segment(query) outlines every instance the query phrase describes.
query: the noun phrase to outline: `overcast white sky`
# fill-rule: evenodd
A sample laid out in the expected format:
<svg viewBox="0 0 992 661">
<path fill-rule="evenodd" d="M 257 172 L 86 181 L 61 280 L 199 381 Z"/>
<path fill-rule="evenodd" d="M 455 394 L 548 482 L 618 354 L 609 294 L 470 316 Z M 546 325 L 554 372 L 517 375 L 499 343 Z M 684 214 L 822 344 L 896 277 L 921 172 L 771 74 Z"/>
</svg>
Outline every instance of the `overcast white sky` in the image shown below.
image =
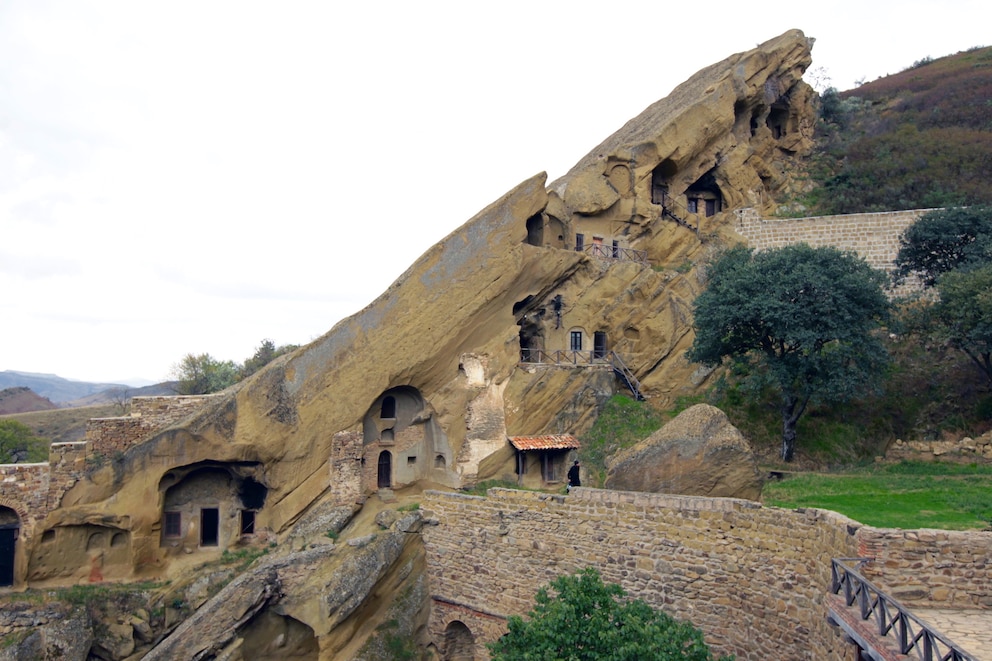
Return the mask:
<svg viewBox="0 0 992 661">
<path fill-rule="evenodd" d="M 797 27 L 816 39 L 813 63 L 841 90 L 905 68 L 925 56 L 938 57 L 989 43 L 992 4 L 979 0 L 772 3 L 548 0 L 329 2 L 0 0 L 0 369 L 49 373 L 76 380 L 108 382 L 161 381 L 187 352 L 243 362 L 266 337 L 278 344 L 306 344 L 373 300 L 425 250 L 519 182 L 543 170 L 553 180 L 630 118 L 706 65 Z"/>
</svg>

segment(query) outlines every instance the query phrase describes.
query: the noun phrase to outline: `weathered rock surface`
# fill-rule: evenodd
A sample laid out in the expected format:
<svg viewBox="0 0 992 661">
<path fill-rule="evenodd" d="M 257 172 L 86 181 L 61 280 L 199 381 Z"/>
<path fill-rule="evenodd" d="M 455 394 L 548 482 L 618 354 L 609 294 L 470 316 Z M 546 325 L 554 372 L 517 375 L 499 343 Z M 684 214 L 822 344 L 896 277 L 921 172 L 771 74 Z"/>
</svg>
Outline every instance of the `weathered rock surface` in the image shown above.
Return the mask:
<svg viewBox="0 0 992 661">
<path fill-rule="evenodd" d="M 408 545 L 419 545 L 419 539 L 408 532 L 416 529 L 422 514 L 416 511 L 395 518 L 390 530 L 378 533 L 360 545 L 319 545 L 304 551 L 264 558 L 228 584 L 143 658 L 149 661 L 164 659 L 200 659 L 222 657 L 231 661 L 287 658 L 290 649 L 307 650 L 305 658 L 317 658 L 317 638 L 326 636 L 366 603 L 374 589 L 403 556 Z M 320 658 L 334 659 L 334 645 L 325 644 Z"/>
<path fill-rule="evenodd" d="M 721 410 L 709 405 L 699 403 L 683 412 L 645 440 L 621 452 L 608 462 L 606 487 L 610 489 L 714 497 L 731 497 L 756 500 L 760 498 L 763 481 L 749 444 Z"/>
<path fill-rule="evenodd" d="M 24 603 L 4 607 L 22 611 L 26 615 L 34 618 L 34 625 L 29 634 L 14 644 L 0 648 L 0 661 L 21 661 L 29 659 L 36 661 L 86 661 L 94 640 L 93 624 L 86 609 L 50 606 L 39 611 Z"/>
<path fill-rule="evenodd" d="M 382 486 L 400 488 L 425 481 L 451 488 L 514 472 L 514 457 L 506 436 L 551 433 L 580 433 L 594 421 L 597 407 L 620 386 L 609 363 L 589 359 L 614 351 L 637 379 L 641 392 L 660 404 L 705 385 L 683 355 L 691 343 L 691 303 L 702 287 L 697 267 L 725 242 L 737 241 L 734 210 L 745 205 L 766 210 L 777 193 L 789 188 L 789 166 L 810 144 L 812 90 L 799 78 L 810 63 L 811 39 L 792 31 L 705 69 L 617 131 L 548 188 L 544 173 L 528 178 L 428 250 L 374 302 L 321 337 L 204 404 L 200 410 L 102 462 L 87 463 L 82 479 L 68 481 L 62 501 L 26 537 L 27 577 L 49 580 L 163 578 L 190 566 L 183 553 L 206 555 L 241 542 L 238 511 L 251 511 L 255 540 L 288 543 L 302 520 L 293 548 L 309 546 L 320 527 L 329 527 Z M 341 585 L 328 592 L 321 571 L 303 573 L 290 590 L 273 564 L 263 576 L 228 596 L 226 616 L 208 600 L 201 620 L 172 634 L 156 658 L 195 658 L 212 650 L 242 645 L 230 634 L 256 612 L 274 612 L 276 597 L 287 639 L 332 636 L 329 624 L 362 607 L 360 591 Z M 217 509 L 216 544 L 202 543 L 197 528 L 186 525 L 175 540 L 167 537 L 162 518 L 168 504 L 186 523 Z M 581 349 L 582 362 L 523 364 L 522 357 Z M 390 530 L 362 549 L 390 555 L 402 548 Z M 98 534 L 109 541 L 104 554 L 86 551 Z M 356 562 L 348 571 L 368 573 L 371 568 Z"/>
</svg>

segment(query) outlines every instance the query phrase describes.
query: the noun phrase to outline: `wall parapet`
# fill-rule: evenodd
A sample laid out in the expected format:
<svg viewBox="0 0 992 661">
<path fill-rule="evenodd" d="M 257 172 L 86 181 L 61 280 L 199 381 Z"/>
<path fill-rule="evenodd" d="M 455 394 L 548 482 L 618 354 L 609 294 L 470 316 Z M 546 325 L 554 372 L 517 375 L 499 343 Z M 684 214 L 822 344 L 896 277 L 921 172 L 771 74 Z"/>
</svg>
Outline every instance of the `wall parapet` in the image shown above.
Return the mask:
<svg viewBox="0 0 992 661">
<path fill-rule="evenodd" d="M 939 209 L 923 209 L 781 219 L 762 219 L 754 209 L 742 209 L 737 212 L 738 221 L 736 230 L 747 240 L 748 245 L 758 251 L 799 243 L 806 243 L 813 247 L 830 246 L 855 252 L 874 268 L 892 274 L 894 270 L 894 261 L 898 253 L 903 232 L 924 214 Z M 891 296 L 907 295 L 921 290 L 922 286 L 918 279 L 908 279 L 889 290 Z"/>
</svg>

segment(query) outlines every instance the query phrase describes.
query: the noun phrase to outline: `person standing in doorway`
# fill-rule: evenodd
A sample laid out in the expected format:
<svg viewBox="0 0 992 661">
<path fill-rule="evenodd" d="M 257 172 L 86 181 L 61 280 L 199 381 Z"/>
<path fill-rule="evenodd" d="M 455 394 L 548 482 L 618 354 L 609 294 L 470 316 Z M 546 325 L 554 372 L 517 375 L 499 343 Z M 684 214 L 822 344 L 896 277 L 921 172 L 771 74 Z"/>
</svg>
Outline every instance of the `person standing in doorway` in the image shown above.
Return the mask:
<svg viewBox="0 0 992 661">
<path fill-rule="evenodd" d="M 580 462 L 576 459 L 567 474 L 568 481 L 567 490 L 570 491 L 572 487 L 577 487 L 581 486 L 580 475 Z"/>
</svg>

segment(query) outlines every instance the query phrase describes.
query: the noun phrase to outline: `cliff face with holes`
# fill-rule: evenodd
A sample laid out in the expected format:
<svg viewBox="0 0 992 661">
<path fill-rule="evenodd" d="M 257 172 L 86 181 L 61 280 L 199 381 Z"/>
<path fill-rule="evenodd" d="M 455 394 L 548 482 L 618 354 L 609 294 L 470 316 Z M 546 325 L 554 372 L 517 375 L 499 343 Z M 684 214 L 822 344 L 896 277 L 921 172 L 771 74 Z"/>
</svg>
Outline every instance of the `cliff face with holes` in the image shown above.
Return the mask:
<svg viewBox="0 0 992 661">
<path fill-rule="evenodd" d="M 696 266 L 727 241 L 736 241 L 734 210 L 745 206 L 768 210 L 776 194 L 790 187 L 789 164 L 809 147 L 813 91 L 799 78 L 810 63 L 811 39 L 792 31 L 705 69 L 622 127 L 549 187 L 543 173 L 526 180 L 432 247 L 367 308 L 337 324 L 324 336 L 273 363 L 241 385 L 206 401 L 196 412 L 96 462 L 78 458 L 79 475 L 47 515 L 23 530 L 18 581 L 73 581 L 95 576 L 168 576 L 185 565 L 179 560 L 258 540 L 279 544 L 290 538 L 299 519 L 322 505 L 354 510 L 376 489 L 430 482 L 455 488 L 491 477 L 537 482 L 555 480 L 560 456 L 543 465 L 518 463 L 506 436 L 581 432 L 591 423 L 602 400 L 628 385 L 660 403 L 695 390 L 705 376 L 682 357 L 691 342 L 691 304 L 701 287 Z M 79 543 L 99 533 L 120 542 L 111 554 Z M 71 567 L 63 560 L 77 557 L 85 547 L 86 559 Z M 628 379 L 619 381 L 614 370 L 621 362 Z"/>
</svg>

